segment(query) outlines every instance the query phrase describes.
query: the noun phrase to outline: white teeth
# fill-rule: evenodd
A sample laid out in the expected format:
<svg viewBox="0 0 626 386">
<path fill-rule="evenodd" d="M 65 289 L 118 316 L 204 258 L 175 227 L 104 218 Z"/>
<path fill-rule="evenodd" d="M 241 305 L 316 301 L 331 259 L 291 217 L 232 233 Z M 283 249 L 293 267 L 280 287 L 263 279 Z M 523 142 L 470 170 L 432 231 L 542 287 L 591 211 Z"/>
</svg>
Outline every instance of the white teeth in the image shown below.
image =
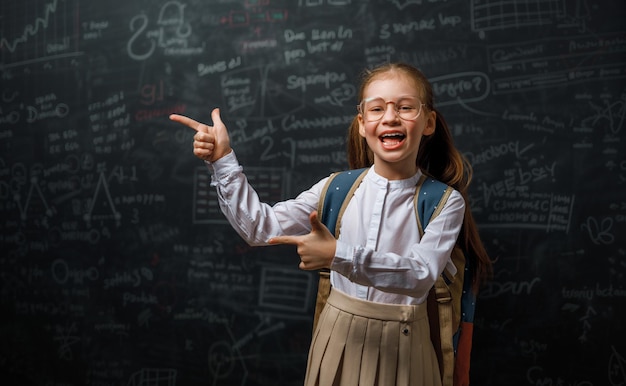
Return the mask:
<svg viewBox="0 0 626 386">
<path fill-rule="evenodd" d="M 381 142 L 388 146 L 395 146 L 399 144 L 403 141 L 406 136 L 402 134 L 398 133 L 388 133 L 380 136 L 380 138 Z"/>
<path fill-rule="evenodd" d="M 380 137 L 383 138 L 404 138 L 405 136 L 401 134 L 384 134 Z"/>
</svg>

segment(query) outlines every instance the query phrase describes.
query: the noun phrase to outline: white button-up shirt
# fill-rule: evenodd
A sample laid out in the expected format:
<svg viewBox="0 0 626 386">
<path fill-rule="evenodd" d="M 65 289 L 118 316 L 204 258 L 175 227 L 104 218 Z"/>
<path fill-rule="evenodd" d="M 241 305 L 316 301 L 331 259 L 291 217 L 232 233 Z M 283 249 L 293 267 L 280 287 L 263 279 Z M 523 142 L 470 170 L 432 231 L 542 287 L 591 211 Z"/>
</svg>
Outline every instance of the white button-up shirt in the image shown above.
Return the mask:
<svg viewBox="0 0 626 386">
<path fill-rule="evenodd" d="M 452 192 L 440 214 L 428 224 L 421 240 L 414 205 L 415 186 L 421 176 L 421 172 L 406 180 L 388 180 L 376 174 L 373 166 L 356 190 L 343 215 L 334 259 L 331 265 L 331 283 L 333 288 L 360 299 L 393 304 L 418 304 L 423 303 L 435 281 L 445 268 L 452 274 L 457 273 L 450 256 L 460 231 L 464 215 L 465 203 L 460 193 L 456 190 Z M 319 199 L 328 177 L 323 179 L 293 199 L 280 202 L 272 206 L 261 202 L 257 194 L 247 181 L 233 151 L 216 162 L 207 164 L 212 176 L 211 186 L 216 187 L 220 206 L 228 221 L 243 239 L 251 245 L 266 245 L 271 237 L 282 235 L 302 235 L 310 232 L 309 214 L 317 209 Z"/>
</svg>

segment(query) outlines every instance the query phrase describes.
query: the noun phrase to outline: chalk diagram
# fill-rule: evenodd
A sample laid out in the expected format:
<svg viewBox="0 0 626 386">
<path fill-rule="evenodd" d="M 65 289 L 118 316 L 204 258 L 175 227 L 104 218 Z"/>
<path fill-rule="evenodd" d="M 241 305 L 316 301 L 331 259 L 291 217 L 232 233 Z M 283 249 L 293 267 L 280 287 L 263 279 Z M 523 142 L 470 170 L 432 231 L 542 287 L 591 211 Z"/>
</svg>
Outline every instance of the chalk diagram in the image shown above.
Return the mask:
<svg viewBox="0 0 626 386">
<path fill-rule="evenodd" d="M 618 135 L 626 125 L 626 102 L 623 98 L 615 101 L 604 100 L 600 103 L 590 103 L 590 106 L 594 113 L 589 117 L 582 120 L 583 127 L 590 127 L 594 128 L 600 126 L 606 129 L 607 134 Z"/>
<path fill-rule="evenodd" d="M 609 362 L 608 368 L 608 372 L 611 385 L 620 385 L 626 383 L 626 359 L 616 350 L 614 346 L 611 346 L 612 351 Z"/>
<path fill-rule="evenodd" d="M 276 331 L 284 329 L 287 325 L 281 319 L 303 319 L 311 317 L 307 313 L 315 297 L 313 292 L 314 288 L 313 276 L 299 270 L 272 266 L 262 267 L 259 294 L 258 311 L 259 321 L 253 330 L 237 339 L 228 325 L 224 326 L 231 341 L 224 340 L 218 341 L 209 346 L 208 361 L 209 370 L 213 377 L 213 384 L 217 385 L 220 380 L 237 376 L 241 376 L 241 385 L 245 384 L 248 373 L 245 359 L 262 355 L 262 353 L 245 356 L 241 349 L 255 339 L 260 339 Z M 241 369 L 240 373 L 235 373 L 236 369 Z M 274 351 L 278 351 L 274 346 Z"/>
<path fill-rule="evenodd" d="M 22 188 L 27 185 L 27 193 L 24 195 L 18 191 L 12 194 L 12 198 L 19 212 L 19 217 L 22 222 L 32 219 L 46 225 L 49 218 L 54 217 L 57 213 L 57 209 L 53 206 L 49 204 L 49 200 L 41 186 L 46 184 L 37 176 L 31 176 L 27 183 L 21 181 Z M 103 220 L 110 221 L 114 221 L 117 226 L 121 226 L 122 214 L 117 210 L 107 182 L 103 172 L 100 172 L 96 186 L 92 197 L 89 201 L 89 206 L 83 218 L 89 228 L 93 221 Z M 21 165 L 16 165 L 14 169 L 20 169 Z"/>
<path fill-rule="evenodd" d="M 22 203 L 22 196 L 18 193 L 14 194 L 13 198 L 18 208 L 21 221 L 26 221 L 28 218 L 28 212 L 43 213 L 45 216 L 52 217 L 55 212 L 51 206 L 50 207 L 40 187 L 38 177 L 31 177 L 28 190 L 24 203 Z M 42 210 L 37 210 L 38 207 Z"/>
<path fill-rule="evenodd" d="M 94 220 L 114 220 L 117 226 L 119 226 L 121 222 L 121 214 L 117 211 L 110 192 L 103 172 L 100 172 L 98 180 L 88 212 L 83 217 L 88 226 L 91 226 L 91 222 Z M 105 197 L 99 197 L 103 195 Z"/>
<path fill-rule="evenodd" d="M 231 339 L 232 343 L 224 340 L 213 343 L 209 348 L 208 357 L 208 364 L 209 370 L 213 377 L 213 385 L 219 385 L 221 380 L 235 376 L 241 377 L 241 385 L 245 385 L 248 374 L 248 370 L 245 362 L 246 356 L 243 355 L 241 348 L 254 339 L 262 337 L 272 332 L 283 329 L 285 326 L 284 322 L 270 323 L 270 319 L 261 317 L 261 319 L 254 330 L 238 339 L 234 337 L 232 332 L 228 326 L 225 326 L 228 335 Z M 241 371 L 235 375 L 235 370 L 238 364 Z"/>
</svg>

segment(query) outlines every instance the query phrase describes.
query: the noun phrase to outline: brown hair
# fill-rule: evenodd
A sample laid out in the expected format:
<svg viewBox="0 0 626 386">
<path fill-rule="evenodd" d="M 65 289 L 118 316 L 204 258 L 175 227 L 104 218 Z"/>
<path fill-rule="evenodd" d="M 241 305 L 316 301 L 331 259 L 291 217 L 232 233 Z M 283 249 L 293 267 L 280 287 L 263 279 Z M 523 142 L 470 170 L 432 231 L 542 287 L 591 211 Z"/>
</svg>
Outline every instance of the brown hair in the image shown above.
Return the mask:
<svg viewBox="0 0 626 386">
<path fill-rule="evenodd" d="M 416 165 L 426 174 L 451 186 L 461 193 L 466 203 L 464 220 L 457 244 L 470 256 L 475 290 L 492 274 L 492 263 L 480 238 L 477 226 L 472 215 L 468 199 L 468 190 L 473 174 L 471 165 L 461 152 L 456 148 L 450 131 L 443 117 L 434 107 L 432 86 L 426 77 L 419 69 L 404 63 L 387 63 L 363 73 L 361 85 L 359 92 L 359 101 L 363 99 L 365 89 L 374 80 L 381 77 L 387 77 L 394 74 L 401 74 L 414 81 L 417 89 L 421 91 L 421 97 L 426 109 L 436 112 L 436 126 L 433 134 L 423 137 L 419 149 L 416 161 Z M 372 166 L 374 158 L 373 154 L 366 141 L 359 133 L 359 126 L 357 115 L 350 126 L 347 140 L 348 166 L 353 169 Z"/>
</svg>

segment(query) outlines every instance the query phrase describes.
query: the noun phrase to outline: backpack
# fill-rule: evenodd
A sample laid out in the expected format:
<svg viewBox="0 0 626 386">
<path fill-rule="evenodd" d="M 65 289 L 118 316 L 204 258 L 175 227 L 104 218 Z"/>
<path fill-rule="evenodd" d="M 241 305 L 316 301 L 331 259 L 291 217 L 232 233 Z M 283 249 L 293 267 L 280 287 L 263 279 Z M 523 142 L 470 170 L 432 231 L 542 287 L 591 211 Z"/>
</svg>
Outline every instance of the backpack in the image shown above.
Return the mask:
<svg viewBox="0 0 626 386">
<path fill-rule="evenodd" d="M 469 371 L 476 295 L 472 288 L 472 270 L 462 249 L 457 244 L 452 251 L 452 260 L 458 270 L 455 276 L 444 270 L 429 293 L 426 303 L 432 341 L 438 360 L 443 386 L 462 386 L 469 385 Z M 334 173 L 330 177 L 323 190 L 318 203 L 318 213 L 322 223 L 338 238 L 342 216 L 350 200 L 369 168 L 365 168 Z M 416 186 L 414 203 L 420 236 L 430 221 L 439 214 L 453 189 L 444 183 L 422 175 Z M 330 270 L 321 270 L 320 273 L 313 328 L 315 329 L 320 315 L 330 291 Z"/>
</svg>

